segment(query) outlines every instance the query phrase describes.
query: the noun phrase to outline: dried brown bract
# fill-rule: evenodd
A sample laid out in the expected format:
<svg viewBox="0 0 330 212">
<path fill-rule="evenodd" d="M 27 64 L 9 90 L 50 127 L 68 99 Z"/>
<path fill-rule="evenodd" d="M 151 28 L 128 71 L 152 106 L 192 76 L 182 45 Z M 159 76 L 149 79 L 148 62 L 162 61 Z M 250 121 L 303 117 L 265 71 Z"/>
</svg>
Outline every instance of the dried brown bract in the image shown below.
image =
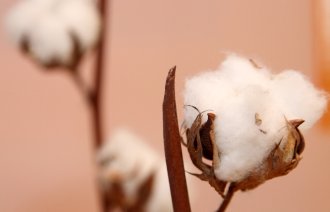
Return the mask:
<svg viewBox="0 0 330 212">
<path fill-rule="evenodd" d="M 211 186 L 222 196 L 224 196 L 224 191 L 226 186 L 226 182 L 217 179 L 214 173 L 214 169 L 219 163 L 219 153 L 217 148 L 215 144 L 214 131 L 214 126 L 215 114 L 211 113 L 208 113 L 208 120 L 202 126 L 202 113 L 199 112 L 194 122 L 190 128 L 186 129 L 187 147 L 190 157 L 193 163 L 203 173 L 199 174 L 192 174 L 195 176 L 204 181 L 208 181 Z M 203 162 L 203 158 L 210 159 L 213 161 L 211 166 Z"/>
</svg>

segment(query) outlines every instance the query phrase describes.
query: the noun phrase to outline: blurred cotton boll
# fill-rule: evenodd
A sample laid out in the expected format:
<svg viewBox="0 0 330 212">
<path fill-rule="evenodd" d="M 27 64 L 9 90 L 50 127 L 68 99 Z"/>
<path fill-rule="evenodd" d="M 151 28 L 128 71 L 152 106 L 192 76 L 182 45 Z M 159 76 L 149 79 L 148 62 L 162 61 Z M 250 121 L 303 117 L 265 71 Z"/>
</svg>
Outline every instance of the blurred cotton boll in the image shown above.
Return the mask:
<svg viewBox="0 0 330 212">
<path fill-rule="evenodd" d="M 122 209 L 140 210 L 153 212 L 154 211 L 165 212 L 172 211 L 171 199 L 165 161 L 159 157 L 159 155 L 144 142 L 144 140 L 135 135 L 131 132 L 125 129 L 119 129 L 112 134 L 112 135 L 99 152 L 98 157 L 98 161 L 101 166 L 100 177 L 101 185 L 107 194 L 111 205 L 115 205 Z M 142 199 L 147 197 L 147 199 Z"/>
<path fill-rule="evenodd" d="M 14 42 L 24 50 L 25 50 L 38 62 L 46 66 L 63 66 L 73 68 L 79 61 L 81 55 L 88 50 L 95 46 L 98 40 L 101 26 L 100 18 L 95 1 L 89 0 L 26 0 L 17 4 L 10 12 L 7 18 L 7 27 L 9 34 Z"/>
</svg>

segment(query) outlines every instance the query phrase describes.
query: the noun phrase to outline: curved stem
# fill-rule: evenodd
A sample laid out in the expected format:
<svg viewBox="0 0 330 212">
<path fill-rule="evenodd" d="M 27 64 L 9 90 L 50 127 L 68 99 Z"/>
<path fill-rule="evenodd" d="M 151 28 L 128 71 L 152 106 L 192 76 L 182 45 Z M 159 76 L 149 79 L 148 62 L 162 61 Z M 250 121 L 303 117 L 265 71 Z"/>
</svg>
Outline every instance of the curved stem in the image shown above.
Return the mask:
<svg viewBox="0 0 330 212">
<path fill-rule="evenodd" d="M 219 208 L 217 211 L 218 212 L 224 212 L 229 204 L 235 192 L 235 185 L 232 183 L 231 183 L 228 190 L 226 195 L 225 195 L 224 199 Z"/>
</svg>

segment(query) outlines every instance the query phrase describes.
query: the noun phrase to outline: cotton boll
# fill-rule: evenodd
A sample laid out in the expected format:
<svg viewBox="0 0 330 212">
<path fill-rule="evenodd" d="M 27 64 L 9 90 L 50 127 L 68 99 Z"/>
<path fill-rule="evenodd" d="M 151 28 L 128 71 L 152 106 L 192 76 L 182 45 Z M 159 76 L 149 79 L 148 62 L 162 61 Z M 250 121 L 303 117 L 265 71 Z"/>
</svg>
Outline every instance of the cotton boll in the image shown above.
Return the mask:
<svg viewBox="0 0 330 212">
<path fill-rule="evenodd" d="M 9 15 L 7 20 L 8 30 L 15 43 L 27 50 L 37 60 L 44 65 L 50 65 L 63 66 L 72 68 L 79 60 L 82 53 L 95 45 L 99 37 L 100 25 L 100 18 L 94 1 L 88 0 L 25 0 L 16 6 Z"/>
<path fill-rule="evenodd" d="M 99 161 L 106 160 L 111 157 L 111 159 L 106 168 L 107 175 L 111 178 L 111 175 L 117 176 L 119 174 L 125 179 L 130 179 L 131 177 L 131 182 L 125 183 L 126 190 L 129 194 L 133 196 L 133 192 L 136 188 L 148 175 L 152 173 L 154 169 L 158 166 L 160 160 L 153 150 L 150 149 L 143 141 L 143 140 L 129 131 L 124 129 L 120 129 L 113 134 L 109 141 L 106 145 L 100 152 L 98 158 Z M 134 176 L 132 179 L 132 175 Z"/>
<path fill-rule="evenodd" d="M 292 70 L 288 70 L 281 73 L 275 76 L 272 82 L 271 87 L 272 92 L 281 108 L 287 119 L 296 119 L 298 118 L 306 120 L 301 126 L 301 129 L 308 129 L 312 127 L 315 123 L 322 115 L 325 111 L 327 102 L 327 98 L 324 92 L 317 90 L 301 73 Z"/>
<path fill-rule="evenodd" d="M 307 128 L 314 124 L 324 112 L 326 105 L 326 99 L 324 93 L 319 91 L 298 72 L 286 71 L 277 75 L 272 75 L 268 69 L 259 67 L 252 61 L 235 55 L 230 55 L 217 70 L 200 74 L 186 81 L 184 96 L 184 104 L 196 107 L 199 111 L 192 107 L 186 106 L 184 112 L 184 128 L 189 129 L 199 113 L 207 110 L 215 115 L 214 126 L 215 140 L 219 154 L 219 163 L 214 168 L 214 173 L 219 180 L 226 182 L 244 182 L 241 188 L 250 189 L 273 177 L 283 175 L 285 169 L 291 170 L 290 163 L 296 165 L 299 161 L 294 148 L 296 140 L 303 142 L 298 129 L 291 123 L 289 119 L 305 119 Z M 279 147 L 278 154 L 283 154 L 281 159 L 274 159 L 277 167 L 274 173 L 268 172 L 272 167 L 264 164 L 269 158 L 270 152 Z M 243 181 L 253 174 L 253 182 Z M 203 117 L 202 125 L 206 120 L 206 113 Z M 259 171 L 266 176 L 258 176 Z"/>
<path fill-rule="evenodd" d="M 13 40 L 17 45 L 22 45 L 22 42 L 26 35 L 27 37 L 28 32 L 31 31 L 34 25 L 41 17 L 45 15 L 46 11 L 45 12 L 46 5 L 40 4 L 35 4 L 31 1 L 23 1 L 13 7 L 13 8 L 8 15 L 6 21 L 6 26 L 8 30 L 9 34 Z"/>
<path fill-rule="evenodd" d="M 73 45 L 72 38 L 66 30 L 65 26 L 54 16 L 49 16 L 47 15 L 42 17 L 38 22 L 34 24 L 33 30 L 29 31 L 28 37 L 29 41 L 29 50 L 32 56 L 39 61 L 45 65 L 62 64 L 66 65 L 70 65 L 72 57 L 73 49 Z"/>
<path fill-rule="evenodd" d="M 74 36 L 78 39 L 79 44 L 80 44 L 83 51 L 87 50 L 89 48 L 93 47 L 96 43 L 99 37 L 100 27 L 101 27 L 100 18 L 94 1 L 78 0 L 70 1 L 64 2 L 58 7 L 56 11 L 60 18 L 67 27 L 68 30 L 72 32 Z"/>
</svg>

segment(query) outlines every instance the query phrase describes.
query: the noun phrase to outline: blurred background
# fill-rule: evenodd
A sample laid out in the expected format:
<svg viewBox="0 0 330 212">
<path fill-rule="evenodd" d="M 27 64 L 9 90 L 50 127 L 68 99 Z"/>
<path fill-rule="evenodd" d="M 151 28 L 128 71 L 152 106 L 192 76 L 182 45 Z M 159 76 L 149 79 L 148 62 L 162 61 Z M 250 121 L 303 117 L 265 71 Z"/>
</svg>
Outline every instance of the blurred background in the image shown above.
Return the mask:
<svg viewBox="0 0 330 212">
<path fill-rule="evenodd" d="M 145 0 L 136 1 L 120 0 L 111 2 L 107 42 L 106 72 L 103 97 L 104 130 L 107 137 L 116 127 L 126 126 L 146 140 L 163 155 L 162 118 L 162 103 L 165 79 L 168 71 L 172 66 L 177 65 L 177 102 L 180 122 L 182 115 L 182 90 L 185 78 L 201 71 L 216 68 L 224 57 L 224 52 L 236 52 L 263 62 L 275 72 L 285 69 L 302 70 L 317 86 L 330 90 L 330 0 L 279 0 L 275 1 L 253 0 L 208 1 L 186 0 L 179 1 Z M 90 113 L 77 89 L 65 72 L 46 72 L 24 55 L 12 44 L 3 27 L 3 21 L 10 8 L 19 1 L 4 0 L 0 1 L 0 17 L 2 21 L 0 36 L 0 212 L 93 212 L 99 210 L 95 180 L 94 156 L 91 139 Z M 312 130 L 305 134 L 307 146 L 300 166 L 287 176 L 272 180 L 250 192 L 237 192 L 227 211 L 330 211 L 329 197 L 330 193 L 330 135 L 328 123 L 325 119 Z M 193 211 L 212 211 L 219 206 L 221 199 L 213 189 L 205 183 L 192 179 L 198 187 L 198 195 L 192 204 Z M 89 81 L 94 56 L 90 54 L 84 62 L 84 77 Z"/>
</svg>

